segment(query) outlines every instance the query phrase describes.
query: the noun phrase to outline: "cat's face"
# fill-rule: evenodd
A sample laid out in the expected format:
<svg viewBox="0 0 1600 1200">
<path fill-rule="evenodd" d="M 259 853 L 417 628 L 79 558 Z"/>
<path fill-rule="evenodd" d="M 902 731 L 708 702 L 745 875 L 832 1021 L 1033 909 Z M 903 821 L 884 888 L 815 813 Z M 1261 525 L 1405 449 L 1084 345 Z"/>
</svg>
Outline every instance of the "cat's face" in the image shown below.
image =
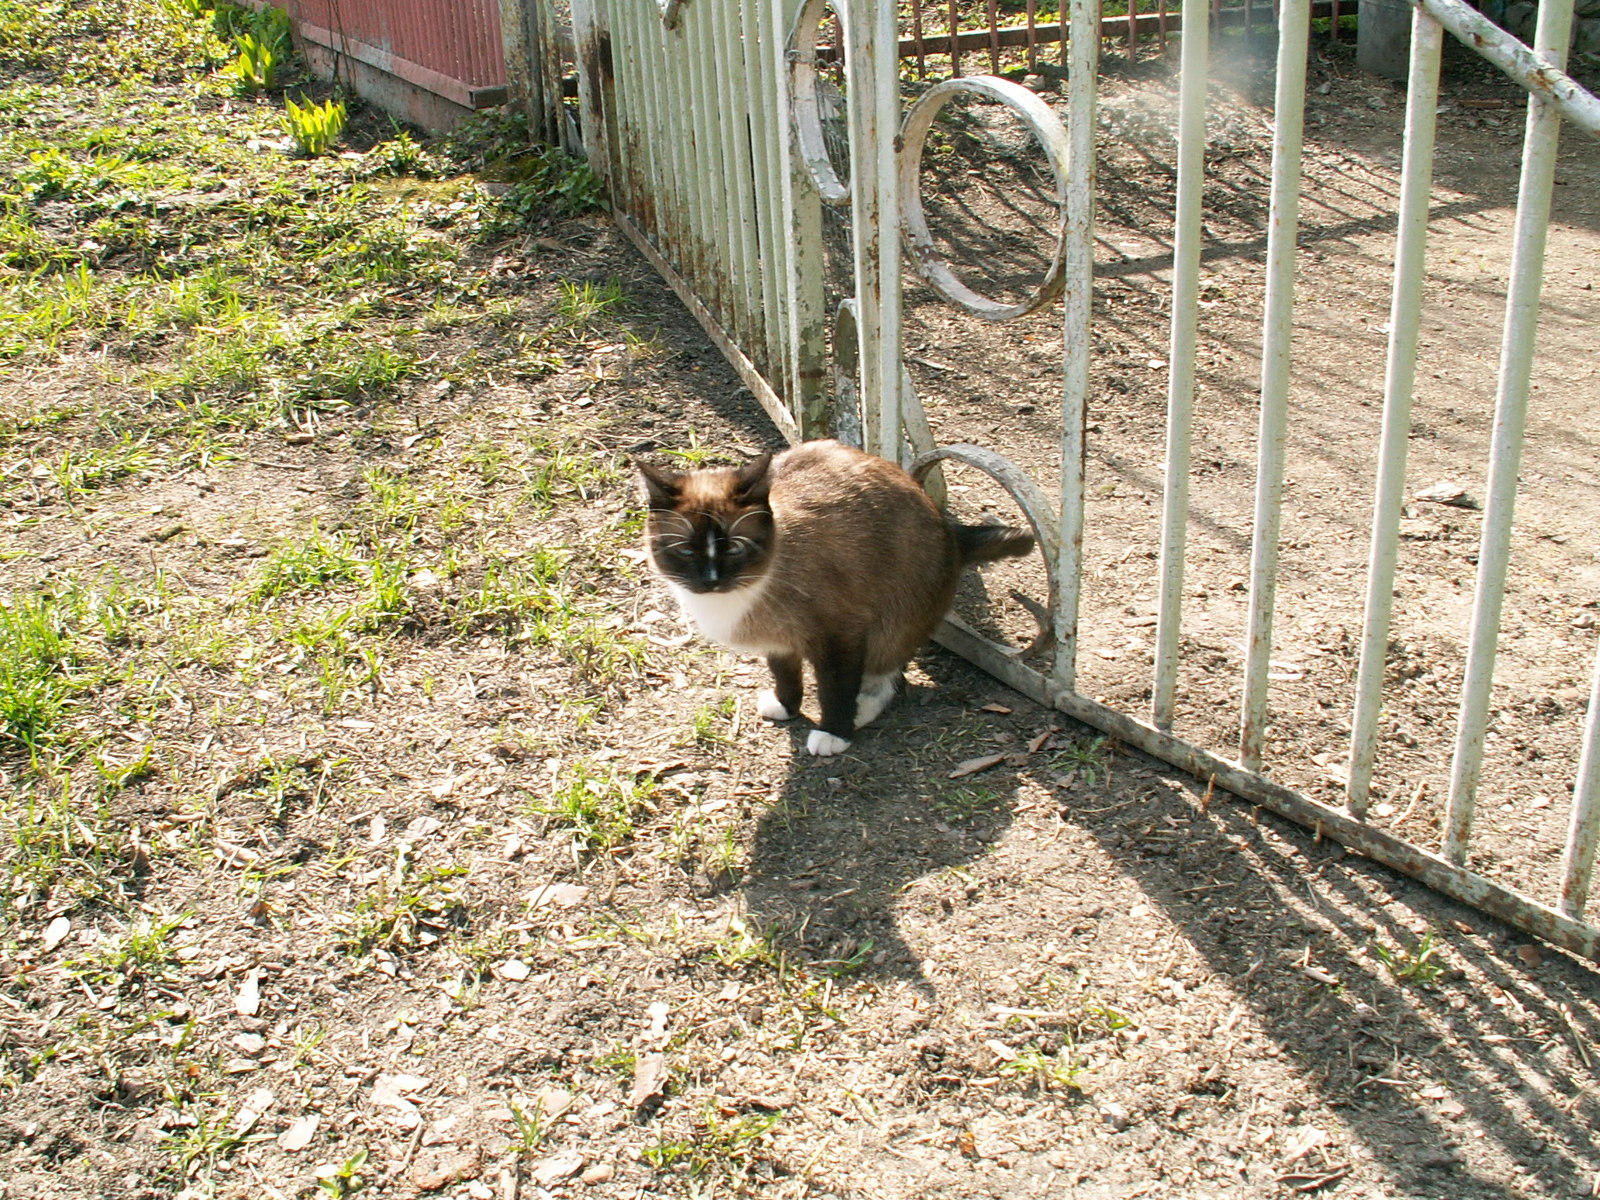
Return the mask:
<svg viewBox="0 0 1600 1200">
<path fill-rule="evenodd" d="M 763 455 L 740 469 L 723 468 L 677 473 L 639 463 L 638 467 L 649 509 L 645 538 L 656 570 L 664 579 L 695 593 L 730 592 L 757 582 L 769 567 L 774 541 L 774 523 L 768 500 L 770 455 Z"/>
</svg>

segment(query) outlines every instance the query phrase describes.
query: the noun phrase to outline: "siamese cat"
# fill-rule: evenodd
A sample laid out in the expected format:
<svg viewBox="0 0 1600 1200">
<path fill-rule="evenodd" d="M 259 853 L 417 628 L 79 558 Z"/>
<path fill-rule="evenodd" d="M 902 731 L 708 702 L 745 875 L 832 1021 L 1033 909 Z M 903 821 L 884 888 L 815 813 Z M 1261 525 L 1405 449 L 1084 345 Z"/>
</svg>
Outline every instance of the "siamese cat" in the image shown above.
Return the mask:
<svg viewBox="0 0 1600 1200">
<path fill-rule="evenodd" d="M 855 730 L 875 719 L 894 696 L 904 667 L 950 609 L 963 566 L 1029 553 L 1035 541 L 1030 533 L 1004 525 L 960 525 L 948 520 L 905 470 L 882 459 L 829 440 L 806 442 L 777 455 L 763 454 L 741 467 L 675 472 L 636 462 L 649 510 L 645 541 L 655 569 L 704 636 L 736 651 L 765 656 L 775 685 L 758 696 L 758 712 L 769 721 L 784 721 L 798 715 L 803 694 L 803 663 L 812 667 L 820 705 L 819 727 L 809 733 L 808 750 L 815 756 L 835 755 L 846 749 Z"/>
</svg>

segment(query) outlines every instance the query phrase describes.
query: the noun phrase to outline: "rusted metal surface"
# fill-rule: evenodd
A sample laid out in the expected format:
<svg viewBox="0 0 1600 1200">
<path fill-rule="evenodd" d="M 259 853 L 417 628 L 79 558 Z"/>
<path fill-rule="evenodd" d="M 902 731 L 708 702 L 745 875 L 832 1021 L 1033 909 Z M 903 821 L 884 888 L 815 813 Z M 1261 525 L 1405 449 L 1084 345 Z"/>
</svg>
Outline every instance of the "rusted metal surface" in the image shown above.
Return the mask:
<svg viewBox="0 0 1600 1200">
<path fill-rule="evenodd" d="M 1580 87 L 1561 67 L 1561 63 L 1548 53 L 1540 53 L 1501 29 L 1461 0 L 1413 0 L 1456 37 L 1529 91 L 1550 101 L 1561 118 L 1600 138 L 1600 100 Z"/>
<path fill-rule="evenodd" d="M 1027 47 L 1029 69 L 1037 66 L 1040 46 L 1065 42 L 1064 26 L 1058 22 L 1038 22 L 1031 18 L 1023 24 L 964 30 L 947 25 L 945 33 L 929 34 L 922 7 L 917 8 L 914 19 L 923 26 L 920 37 L 916 32 L 899 42 L 901 58 L 918 60 L 918 77 L 928 76 L 927 55 L 953 55 L 957 64 L 951 75 L 961 75 L 960 57 L 963 52 Z M 1101 38 L 1106 41 L 1127 41 L 1131 30 L 1138 39 L 1155 38 L 1163 49 L 1170 31 L 1171 11 L 1164 2 L 1154 11 L 1140 11 L 1131 19 L 1126 14 L 1101 18 Z M 1212 8 L 1212 24 L 1216 27 L 1250 26 L 1271 20 L 1251 4 Z M 1313 19 L 1332 19 L 1338 11 L 1338 0 L 1318 0 L 1310 6 Z M 1204 1 L 1196 5 L 1205 11 Z"/>
<path fill-rule="evenodd" d="M 286 8 L 302 38 L 339 56 L 344 56 L 471 110 L 505 102 L 507 81 L 498 0 L 464 0 L 445 6 L 423 0 L 289 0 Z"/>
</svg>

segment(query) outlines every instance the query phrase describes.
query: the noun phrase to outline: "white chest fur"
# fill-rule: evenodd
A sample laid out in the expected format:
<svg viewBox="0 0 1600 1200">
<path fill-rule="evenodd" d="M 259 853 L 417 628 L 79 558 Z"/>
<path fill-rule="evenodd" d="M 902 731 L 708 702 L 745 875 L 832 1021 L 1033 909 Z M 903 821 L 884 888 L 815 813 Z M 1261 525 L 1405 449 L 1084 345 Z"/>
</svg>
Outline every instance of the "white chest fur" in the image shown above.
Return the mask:
<svg viewBox="0 0 1600 1200">
<path fill-rule="evenodd" d="M 765 653 L 769 648 L 740 638 L 740 629 L 745 617 L 764 591 L 765 581 L 729 592 L 696 593 L 675 584 L 668 585 L 680 605 L 704 637 L 727 647 L 748 653 Z"/>
</svg>

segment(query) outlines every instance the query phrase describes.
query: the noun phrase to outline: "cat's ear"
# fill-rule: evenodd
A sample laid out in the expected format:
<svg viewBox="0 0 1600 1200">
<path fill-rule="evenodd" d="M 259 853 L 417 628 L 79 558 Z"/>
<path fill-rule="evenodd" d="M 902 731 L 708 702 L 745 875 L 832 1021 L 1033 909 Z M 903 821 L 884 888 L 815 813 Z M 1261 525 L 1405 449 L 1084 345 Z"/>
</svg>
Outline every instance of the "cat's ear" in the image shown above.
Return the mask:
<svg viewBox="0 0 1600 1200">
<path fill-rule="evenodd" d="M 772 452 L 767 452 L 750 461 L 738 470 L 735 483 L 735 496 L 740 502 L 755 505 L 766 504 L 771 483 L 770 470 Z"/>
<path fill-rule="evenodd" d="M 677 503 L 682 475 L 635 459 L 632 464 L 638 472 L 644 496 L 651 508 L 671 508 Z"/>
</svg>

